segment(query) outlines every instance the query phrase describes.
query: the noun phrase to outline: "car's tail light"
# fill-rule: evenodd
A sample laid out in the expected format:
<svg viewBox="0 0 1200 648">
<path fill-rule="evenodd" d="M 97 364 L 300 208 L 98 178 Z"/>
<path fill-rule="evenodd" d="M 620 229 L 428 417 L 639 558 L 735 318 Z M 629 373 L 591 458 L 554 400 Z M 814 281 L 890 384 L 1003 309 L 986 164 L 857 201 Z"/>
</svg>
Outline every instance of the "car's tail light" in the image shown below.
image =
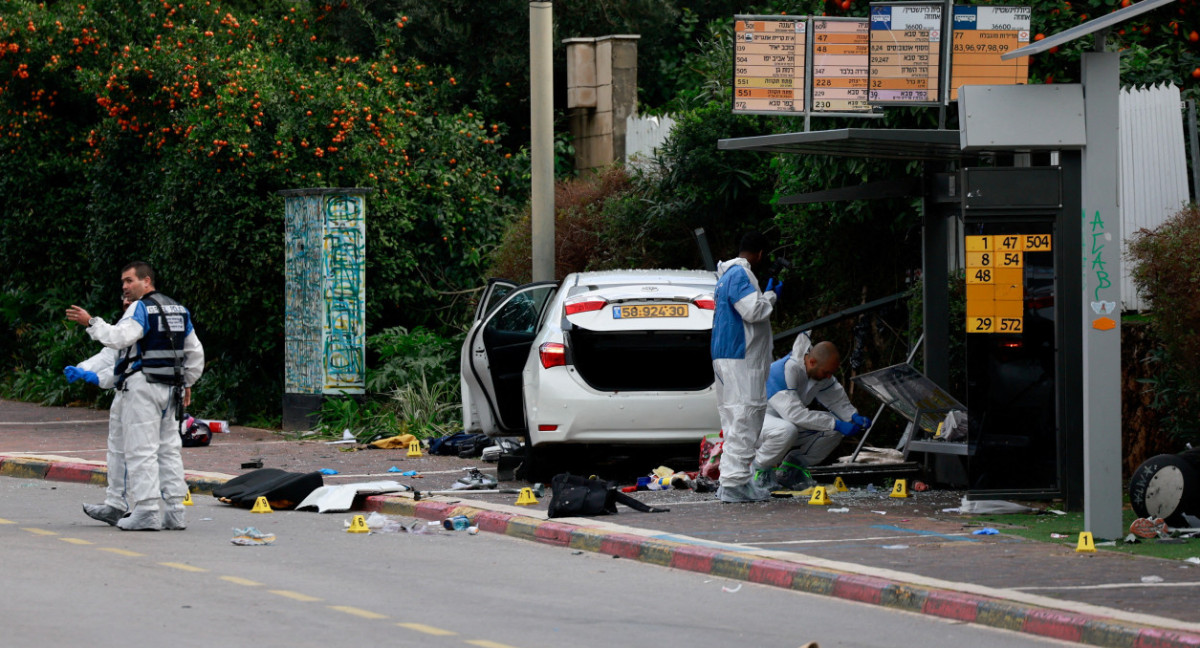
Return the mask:
<svg viewBox="0 0 1200 648">
<path fill-rule="evenodd" d="M 557 430 L 558 425 L 554 424 L 539 424 L 537 429 L 541 432 L 552 432 Z"/>
<path fill-rule="evenodd" d="M 565 303 L 565 312 L 567 316 L 580 313 L 596 311 L 605 307 L 608 303 L 606 299 L 600 297 L 590 296 L 585 296 L 568 299 Z"/>
<path fill-rule="evenodd" d="M 560 343 L 547 342 L 542 344 L 539 348 L 539 355 L 542 366 L 547 369 L 556 366 L 566 366 L 565 353 L 565 346 Z"/>
<path fill-rule="evenodd" d="M 692 300 L 693 302 L 698 308 L 706 310 L 715 310 L 715 297 L 710 294 L 705 294 L 697 297 Z"/>
</svg>

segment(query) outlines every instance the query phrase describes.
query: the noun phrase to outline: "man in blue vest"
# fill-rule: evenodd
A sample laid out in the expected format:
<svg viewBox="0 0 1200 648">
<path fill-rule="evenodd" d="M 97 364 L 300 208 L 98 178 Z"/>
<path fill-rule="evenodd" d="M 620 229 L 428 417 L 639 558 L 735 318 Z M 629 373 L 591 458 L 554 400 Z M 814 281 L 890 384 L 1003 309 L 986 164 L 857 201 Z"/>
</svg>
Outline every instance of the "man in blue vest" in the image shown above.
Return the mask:
<svg viewBox="0 0 1200 648">
<path fill-rule="evenodd" d="M 768 490 L 783 488 L 805 488 L 814 484 L 806 469 L 821 463 L 838 447 L 845 436 L 854 435 L 871 426 L 871 421 L 857 412 L 834 375 L 840 364 L 840 354 L 833 342 L 823 341 L 814 345 L 806 332 L 798 335 L 791 352 L 772 364 L 766 386 L 768 404 L 752 467 L 755 483 Z M 819 401 L 828 411 L 808 409 L 814 400 Z"/>
<path fill-rule="evenodd" d="M 116 388 L 123 391 L 120 416 L 110 433 L 124 449 L 126 501 L 132 506 L 115 524 L 123 530 L 181 530 L 186 528 L 183 503 L 188 490 L 183 471 L 178 417 L 182 414 L 181 407 L 190 404 L 190 388 L 202 375 L 204 360 L 203 348 L 194 331 L 189 311 L 179 303 L 155 290 L 153 269 L 145 262 L 132 262 L 121 270 L 122 295 L 132 303 L 117 323 L 111 325 L 75 305 L 67 309 L 67 318 L 87 326 L 88 335 L 108 348 L 119 350 L 114 370 Z"/>
<path fill-rule="evenodd" d="M 782 287 L 773 278 L 768 281 L 766 293 L 760 291 L 753 270 L 762 268 L 767 259 L 766 238 L 757 232 L 743 236 L 738 257 L 720 263 L 717 268 L 716 304 L 713 323 L 711 346 L 719 413 L 723 434 L 723 448 L 720 463 L 720 485 L 717 495 L 722 502 L 754 502 L 769 499 L 770 493 L 753 483 L 751 467 L 767 404 L 765 386 L 771 359 L 771 328 L 769 319 Z"/>
</svg>

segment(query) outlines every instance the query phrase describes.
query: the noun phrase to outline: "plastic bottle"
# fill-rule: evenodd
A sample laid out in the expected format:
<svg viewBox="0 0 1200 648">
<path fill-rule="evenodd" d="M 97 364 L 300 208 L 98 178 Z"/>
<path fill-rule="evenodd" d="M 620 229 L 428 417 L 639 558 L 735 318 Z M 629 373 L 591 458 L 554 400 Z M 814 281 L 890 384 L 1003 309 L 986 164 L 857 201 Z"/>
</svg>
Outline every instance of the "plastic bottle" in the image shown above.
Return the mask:
<svg viewBox="0 0 1200 648">
<path fill-rule="evenodd" d="M 445 529 L 450 530 L 459 531 L 464 530 L 471 526 L 469 518 L 463 514 L 444 519 L 442 524 Z"/>
</svg>

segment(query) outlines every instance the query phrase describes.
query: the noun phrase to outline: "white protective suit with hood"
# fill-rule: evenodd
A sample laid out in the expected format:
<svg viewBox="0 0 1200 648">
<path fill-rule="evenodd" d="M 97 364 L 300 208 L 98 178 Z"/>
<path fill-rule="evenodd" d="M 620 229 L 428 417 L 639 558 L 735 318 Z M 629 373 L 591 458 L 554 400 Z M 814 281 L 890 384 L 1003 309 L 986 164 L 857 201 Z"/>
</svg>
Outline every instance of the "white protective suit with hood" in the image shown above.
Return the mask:
<svg viewBox="0 0 1200 648">
<path fill-rule="evenodd" d="M 107 478 L 105 505 L 123 512 L 129 508 L 125 498 L 125 464 L 123 435 L 119 434 L 120 428 L 120 417 L 123 405 L 123 393 L 116 390 L 110 410 L 106 460 Z M 96 373 L 98 380 L 98 386 L 102 389 L 113 389 L 116 380 L 114 369 L 118 355 L 117 349 L 105 348 L 77 365 L 79 369 Z"/>
<path fill-rule="evenodd" d="M 167 512 L 182 512 L 182 502 L 188 491 L 184 473 L 181 452 L 182 443 L 170 385 L 148 381 L 141 370 L 125 377 L 121 407 L 113 407 L 110 417 L 117 416 L 116 425 L 110 427 L 110 440 L 114 432 L 120 437 L 124 452 L 126 482 L 125 487 L 129 510 L 139 515 L 155 518 L 160 510 L 159 499 L 164 500 Z M 110 349 L 122 350 L 139 343 L 148 331 L 147 310 L 142 300 L 132 303 L 117 323 L 110 325 L 98 318 L 87 329 L 88 335 Z M 203 348 L 194 330 L 189 330 L 184 339 L 183 385 L 191 387 L 203 373 L 204 357 Z"/>
<path fill-rule="evenodd" d="M 835 430 L 835 420 L 849 421 L 857 413 L 841 384 L 832 376 L 822 380 L 809 379 L 804 360 L 813 345 L 808 333 L 802 333 L 796 337 L 791 353 L 772 363 L 766 384 L 768 404 L 754 459 L 755 465 L 761 467 L 777 467 L 798 440 L 807 466 L 818 465 L 842 442 L 843 435 Z M 830 411 L 815 411 L 808 408 L 815 398 Z"/>
<path fill-rule="evenodd" d="M 718 279 L 711 347 L 720 420 L 723 432 L 723 446 L 720 469 L 722 487 L 746 484 L 751 480 L 750 465 L 753 459 L 767 404 L 765 386 L 771 360 L 772 339 L 769 319 L 776 301 L 776 293 L 769 291 L 763 294 L 746 258 L 737 257 L 720 263 L 717 268 Z"/>
</svg>

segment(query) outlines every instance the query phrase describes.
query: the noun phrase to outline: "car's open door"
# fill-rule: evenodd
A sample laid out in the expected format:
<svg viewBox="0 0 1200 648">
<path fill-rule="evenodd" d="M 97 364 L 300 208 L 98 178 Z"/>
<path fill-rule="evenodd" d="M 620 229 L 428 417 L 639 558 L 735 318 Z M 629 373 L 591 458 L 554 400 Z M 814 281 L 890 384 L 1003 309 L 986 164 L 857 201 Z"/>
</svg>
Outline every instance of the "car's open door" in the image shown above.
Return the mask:
<svg viewBox="0 0 1200 648">
<path fill-rule="evenodd" d="M 525 427 L 522 394 L 522 373 L 545 309 L 558 289 L 558 282 L 537 282 L 513 288 L 500 280 L 491 280 L 476 310 L 476 319 L 464 342 L 461 361 L 464 429 L 481 431 L 493 435 L 522 433 Z M 494 297 L 497 291 L 508 290 L 502 297 Z"/>
</svg>

